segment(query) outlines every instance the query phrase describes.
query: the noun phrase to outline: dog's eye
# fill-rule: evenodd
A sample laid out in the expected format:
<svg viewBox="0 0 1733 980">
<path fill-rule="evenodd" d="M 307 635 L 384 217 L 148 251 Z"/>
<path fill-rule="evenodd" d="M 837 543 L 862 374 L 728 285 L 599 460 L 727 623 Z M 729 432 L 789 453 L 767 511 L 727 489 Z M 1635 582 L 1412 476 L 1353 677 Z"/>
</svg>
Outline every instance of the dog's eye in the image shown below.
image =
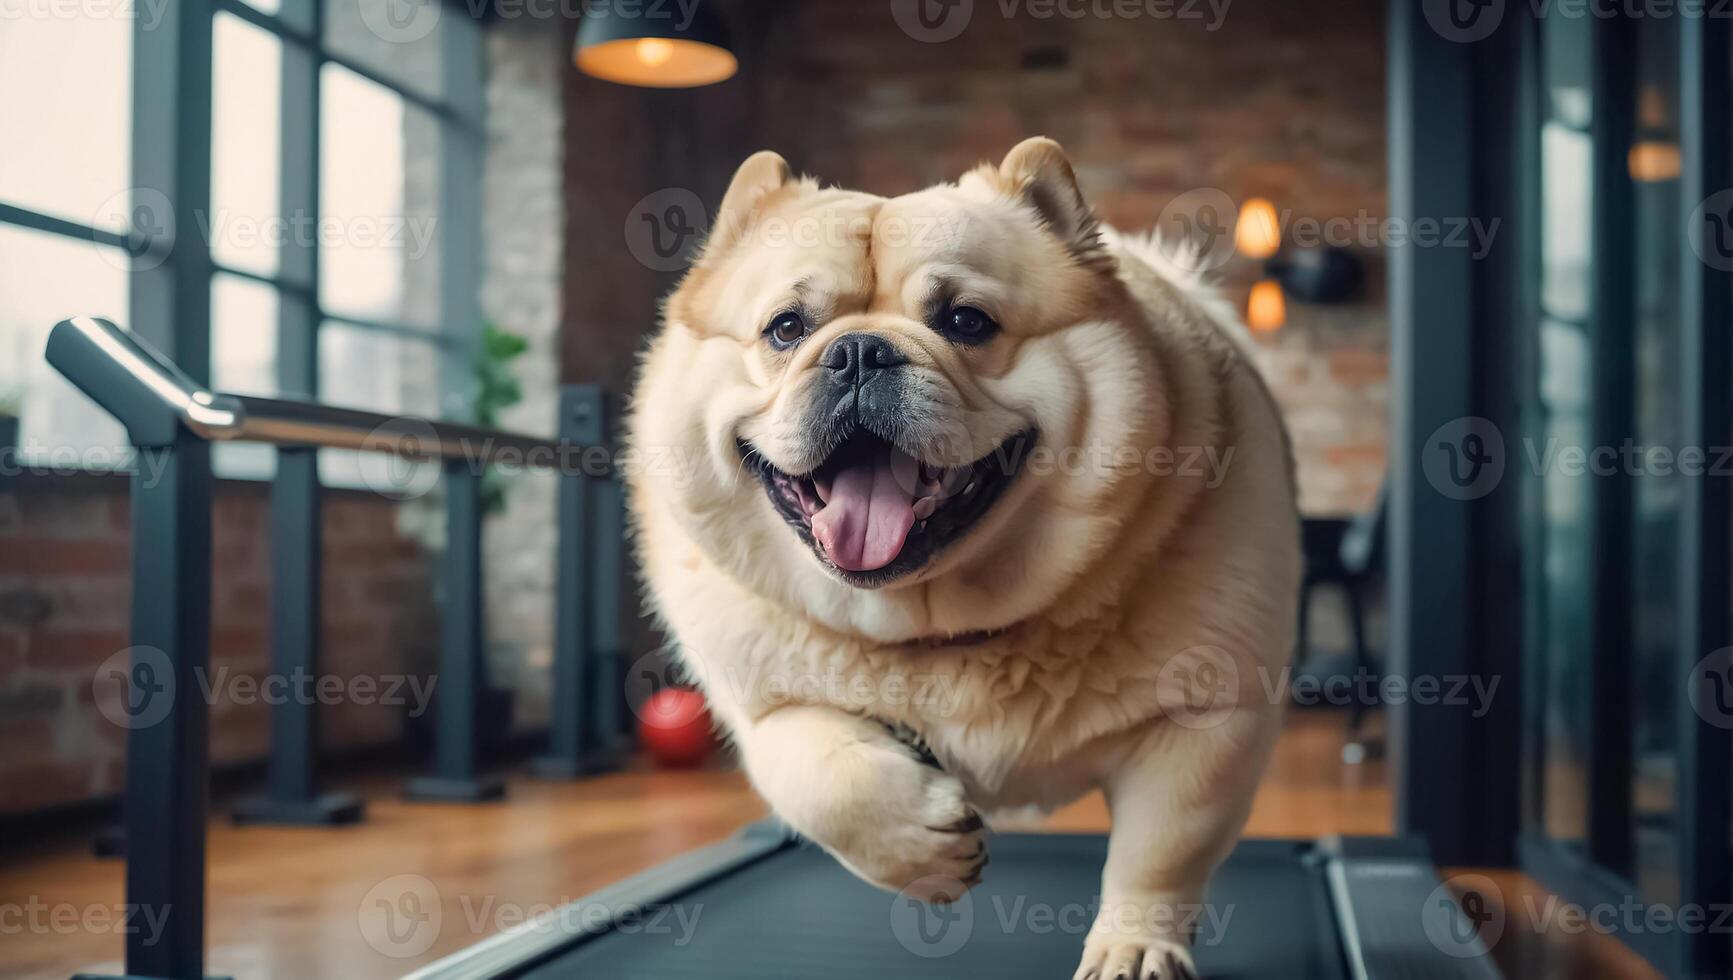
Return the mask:
<svg viewBox="0 0 1733 980">
<path fill-rule="evenodd" d="M 779 349 L 790 347 L 799 342 L 805 335 L 808 329 L 805 320 L 798 312 L 788 311 L 779 314 L 771 320 L 765 331 L 773 346 Z"/>
<path fill-rule="evenodd" d="M 969 306 L 955 306 L 946 311 L 941 318 L 941 330 L 945 335 L 958 342 L 971 344 L 984 342 L 999 330 L 998 325 L 993 319 L 980 309 Z"/>
</svg>

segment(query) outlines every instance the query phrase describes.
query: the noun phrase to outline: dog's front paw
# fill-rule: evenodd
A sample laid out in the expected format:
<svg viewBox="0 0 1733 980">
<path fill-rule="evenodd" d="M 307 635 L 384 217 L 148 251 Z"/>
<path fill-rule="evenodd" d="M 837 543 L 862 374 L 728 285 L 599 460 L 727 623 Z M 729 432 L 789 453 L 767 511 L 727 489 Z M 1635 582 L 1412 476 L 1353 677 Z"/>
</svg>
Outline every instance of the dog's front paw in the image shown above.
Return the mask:
<svg viewBox="0 0 1733 980">
<path fill-rule="evenodd" d="M 952 902 L 980 881 L 988 859 L 982 819 L 967 802 L 962 784 L 911 749 L 888 737 L 883 740 L 862 741 L 831 757 L 825 778 L 802 789 L 797 798 L 775 801 L 791 824 L 832 853 L 856 875 L 880 887 L 928 902 Z"/>
<path fill-rule="evenodd" d="M 1186 945 L 1174 939 L 1097 930 L 1086 941 L 1082 961 L 1072 980 L 1199 980 L 1192 956 Z"/>
</svg>

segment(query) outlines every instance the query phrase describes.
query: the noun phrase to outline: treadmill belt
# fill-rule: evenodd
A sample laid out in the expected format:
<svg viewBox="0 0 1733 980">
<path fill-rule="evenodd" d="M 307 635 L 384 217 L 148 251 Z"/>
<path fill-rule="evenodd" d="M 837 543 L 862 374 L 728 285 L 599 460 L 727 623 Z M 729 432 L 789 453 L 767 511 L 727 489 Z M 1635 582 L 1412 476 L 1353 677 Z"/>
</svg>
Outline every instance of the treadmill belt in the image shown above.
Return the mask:
<svg viewBox="0 0 1733 980">
<path fill-rule="evenodd" d="M 651 907 L 626 926 L 591 936 L 518 974 L 538 980 L 955 980 L 962 978 L 1069 980 L 1097 908 L 1106 841 L 1101 836 L 1017 834 L 993 837 L 986 879 L 955 906 L 929 910 L 861 882 L 814 846 L 788 846 Z M 1307 856 L 1311 845 L 1276 841 L 1245 841 L 1219 870 L 1199 919 L 1201 931 L 1195 954 L 1201 972 L 1211 980 L 1340 980 L 1346 973 L 1323 873 Z"/>
</svg>

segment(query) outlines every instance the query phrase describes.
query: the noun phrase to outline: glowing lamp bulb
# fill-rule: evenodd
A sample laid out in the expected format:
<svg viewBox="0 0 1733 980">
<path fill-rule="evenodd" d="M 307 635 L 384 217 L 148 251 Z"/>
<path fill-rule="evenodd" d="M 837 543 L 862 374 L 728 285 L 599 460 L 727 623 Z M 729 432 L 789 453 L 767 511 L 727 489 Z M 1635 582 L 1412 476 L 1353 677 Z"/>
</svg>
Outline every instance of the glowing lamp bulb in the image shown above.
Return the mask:
<svg viewBox="0 0 1733 980">
<path fill-rule="evenodd" d="M 1268 259 L 1280 249 L 1280 231 L 1277 211 L 1271 202 L 1262 198 L 1254 198 L 1245 202 L 1240 209 L 1235 231 L 1235 244 L 1240 254 L 1255 260 Z"/>
<path fill-rule="evenodd" d="M 1644 183 L 1655 183 L 1677 179 L 1682 173 L 1682 153 L 1678 144 L 1661 140 L 1644 140 L 1633 145 L 1628 154 L 1628 168 L 1633 180 Z"/>
<path fill-rule="evenodd" d="M 1247 311 L 1247 323 L 1250 329 L 1256 332 L 1272 332 L 1285 325 L 1285 298 L 1280 284 L 1276 280 L 1266 279 L 1254 284 L 1249 297 Z"/>
<path fill-rule="evenodd" d="M 674 56 L 674 46 L 668 39 L 651 37 L 638 40 L 636 44 L 636 53 L 639 60 L 646 66 L 653 68 L 659 67 L 668 62 Z"/>
</svg>

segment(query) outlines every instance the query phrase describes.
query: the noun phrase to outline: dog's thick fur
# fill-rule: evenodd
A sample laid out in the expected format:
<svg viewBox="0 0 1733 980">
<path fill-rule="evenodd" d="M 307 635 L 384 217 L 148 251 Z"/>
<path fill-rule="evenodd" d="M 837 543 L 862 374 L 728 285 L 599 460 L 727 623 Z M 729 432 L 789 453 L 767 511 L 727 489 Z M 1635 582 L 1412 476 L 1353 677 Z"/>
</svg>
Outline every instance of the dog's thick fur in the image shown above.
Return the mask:
<svg viewBox="0 0 1733 980">
<path fill-rule="evenodd" d="M 952 184 L 892 199 L 816 186 L 767 151 L 745 161 L 727 193 L 702 256 L 667 302 L 663 326 L 646 355 L 631 414 L 633 521 L 653 605 L 740 752 L 750 779 L 781 817 L 866 880 L 928 900 L 948 901 L 979 879 L 987 845 L 977 814 L 1056 806 L 1102 787 L 1114 816 L 1099 919 L 1086 938 L 1079 978 L 1190 976 L 1188 915 L 1243 826 L 1281 714 L 1265 683 L 1290 652 L 1300 565 L 1291 453 L 1275 404 L 1238 342 L 1232 312 L 1152 242 L 1098 227 L 1057 144 L 1034 138 Z M 782 519 L 742 458 L 742 446 L 789 474 L 811 470 L 825 454 L 800 425 L 826 343 L 853 330 L 888 339 L 907 360 L 912 384 L 906 423 L 918 442 L 951 464 L 982 458 L 1013 433 L 1034 428 L 1037 449 L 984 518 L 917 572 L 875 588 L 852 586 Z M 984 345 L 953 344 L 928 325 L 935 288 L 989 311 L 1002 330 Z M 811 335 L 786 352 L 767 342 L 765 326 L 792 298 L 814 312 Z"/>
</svg>

